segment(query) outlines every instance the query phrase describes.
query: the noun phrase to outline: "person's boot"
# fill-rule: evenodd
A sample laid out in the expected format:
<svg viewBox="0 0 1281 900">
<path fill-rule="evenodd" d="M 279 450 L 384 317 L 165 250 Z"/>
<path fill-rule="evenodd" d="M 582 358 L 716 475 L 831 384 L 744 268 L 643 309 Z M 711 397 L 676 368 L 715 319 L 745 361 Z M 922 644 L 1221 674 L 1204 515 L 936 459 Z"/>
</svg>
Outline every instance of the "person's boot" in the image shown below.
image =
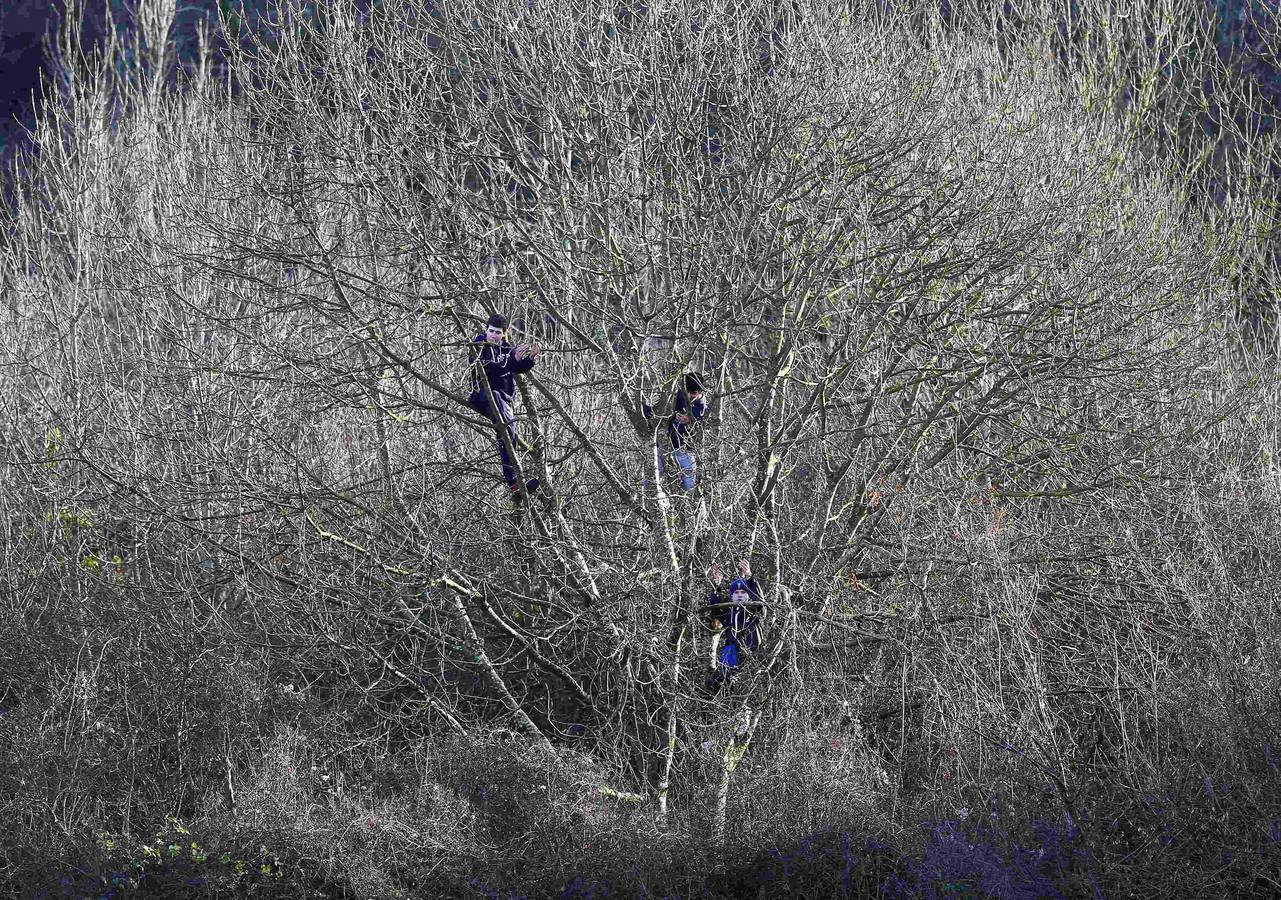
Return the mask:
<svg viewBox="0 0 1281 900">
<path fill-rule="evenodd" d="M 525 495 L 533 496 L 538 490 L 541 483 L 539 479 L 535 478 L 531 478 L 526 481 L 524 495 L 515 484 L 510 485 L 513 501 L 519 503 Z"/>
</svg>

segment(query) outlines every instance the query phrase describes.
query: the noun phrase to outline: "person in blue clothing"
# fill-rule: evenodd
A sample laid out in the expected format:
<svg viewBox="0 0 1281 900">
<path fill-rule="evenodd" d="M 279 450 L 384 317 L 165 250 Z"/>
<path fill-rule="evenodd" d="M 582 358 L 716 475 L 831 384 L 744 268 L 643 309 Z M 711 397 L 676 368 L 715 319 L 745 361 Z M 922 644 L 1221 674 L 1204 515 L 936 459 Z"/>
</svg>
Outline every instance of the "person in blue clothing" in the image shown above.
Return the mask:
<svg viewBox="0 0 1281 900">
<path fill-rule="evenodd" d="M 668 421 L 667 430 L 674 457 L 681 470 L 681 483 L 685 491 L 692 491 L 696 484 L 696 473 L 697 463 L 692 444 L 692 434 L 708 409 L 704 389 L 698 375 L 688 372 L 682 379 L 673 402 L 672 418 Z M 646 419 L 653 417 L 653 408 L 648 404 L 643 404 L 642 411 Z M 660 474 L 665 470 L 661 455 L 659 461 Z"/>
<path fill-rule="evenodd" d="M 521 497 L 513 455 L 519 442 L 513 410 L 516 376 L 532 370 L 541 348 L 537 343 L 521 343 L 513 347 L 506 339 L 508 324 L 506 317 L 496 313 L 488 318 L 484 332 L 473 338 L 470 354 L 472 373 L 472 388 L 467 404 L 475 411 L 506 431 L 506 435 L 499 433 L 496 442 L 501 462 L 503 478 L 517 500 Z M 538 490 L 540 483 L 536 477 L 525 482 L 525 493 L 532 494 Z"/>
<path fill-rule="evenodd" d="M 720 585 L 724 577 L 719 563 L 713 565 L 710 576 L 715 588 L 706 596 L 704 608 L 706 618 L 713 633 L 710 662 L 711 670 L 704 685 L 712 694 L 728 682 L 745 661 L 746 656 L 759 647 L 761 642 L 760 610 L 762 595 L 759 586 L 751 573 L 750 562 L 741 559 L 738 564 L 740 575 L 729 582 L 726 596 L 721 594 Z"/>
</svg>

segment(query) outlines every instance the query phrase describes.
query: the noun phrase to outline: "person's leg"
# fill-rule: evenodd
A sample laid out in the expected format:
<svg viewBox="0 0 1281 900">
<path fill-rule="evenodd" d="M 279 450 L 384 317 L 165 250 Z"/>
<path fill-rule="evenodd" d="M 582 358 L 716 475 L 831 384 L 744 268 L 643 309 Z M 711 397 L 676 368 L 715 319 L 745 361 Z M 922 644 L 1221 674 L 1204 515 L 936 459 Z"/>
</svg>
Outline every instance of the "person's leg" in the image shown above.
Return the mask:
<svg viewBox="0 0 1281 900">
<path fill-rule="evenodd" d="M 692 491 L 696 484 L 696 460 L 694 455 L 689 449 L 679 448 L 674 451 L 674 456 L 681 469 L 681 481 L 684 491 Z"/>
<path fill-rule="evenodd" d="M 502 398 L 495 395 L 493 399 L 497 409 L 490 401 L 489 395 L 483 391 L 469 395 L 468 402 L 473 410 L 496 424 L 505 425 L 514 448 L 515 442 L 514 416 L 509 405 Z M 499 435 L 495 441 L 499 454 L 504 481 L 511 487 L 516 481 L 514 466 L 503 439 Z"/>
<path fill-rule="evenodd" d="M 522 446 L 516 426 L 516 418 L 510 404 L 503 398 L 496 396 L 496 400 L 502 420 L 506 425 L 508 435 L 513 451 Z M 508 484 L 515 492 L 516 488 L 516 465 L 512 456 L 508 453 L 506 444 L 499 438 L 499 451 L 503 466 L 504 477 Z M 540 487 L 540 480 L 536 477 L 529 477 L 525 483 L 525 489 L 528 494 L 536 493 Z"/>
<path fill-rule="evenodd" d="M 714 694 L 730 681 L 739 662 L 739 655 L 737 647 L 732 640 L 720 645 L 715 654 L 717 660 L 704 682 L 704 688 L 708 695 Z"/>
<path fill-rule="evenodd" d="M 497 412 L 506 428 L 507 434 L 513 451 L 518 445 L 518 439 L 515 424 L 515 417 L 510 405 L 501 397 L 495 395 L 494 399 L 497 406 Z M 515 463 L 507 448 L 507 443 L 499 436 L 496 442 L 498 447 L 504 479 L 509 486 L 516 484 L 516 472 Z"/>
</svg>

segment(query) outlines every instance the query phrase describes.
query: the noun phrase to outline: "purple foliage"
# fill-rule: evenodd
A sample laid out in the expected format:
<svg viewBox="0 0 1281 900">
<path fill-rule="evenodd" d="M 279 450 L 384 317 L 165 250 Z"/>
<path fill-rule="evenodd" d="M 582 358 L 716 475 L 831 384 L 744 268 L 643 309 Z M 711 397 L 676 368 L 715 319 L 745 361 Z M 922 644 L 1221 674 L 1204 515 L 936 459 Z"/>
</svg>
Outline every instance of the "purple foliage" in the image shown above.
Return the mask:
<svg viewBox="0 0 1281 900">
<path fill-rule="evenodd" d="M 1033 820 L 1027 847 L 1011 838 L 993 809 L 992 815 L 943 820 L 930 825 L 928 838 L 918 858 L 880 838 L 843 831 L 822 831 L 807 835 L 788 847 L 774 847 L 760 853 L 754 863 L 737 863 L 711 875 L 707 887 L 710 896 L 826 896 L 857 897 L 873 895 L 900 898 L 943 898 L 957 896 L 982 896 L 1006 900 L 1027 900 L 1076 896 L 1068 880 L 1075 875 L 1082 877 L 1095 896 L 1101 896 L 1089 854 L 1075 846 L 1080 836 L 1076 825 L 1065 817 L 1062 821 Z M 626 893 L 609 882 L 577 876 L 558 894 L 564 900 L 609 897 Z M 498 892 L 486 890 L 484 896 L 500 900 Z"/>
<path fill-rule="evenodd" d="M 611 896 L 612 891 L 595 880 L 586 880 L 581 877 L 576 877 L 571 884 L 566 887 L 560 896 L 562 900 L 597 900 Z"/>
<path fill-rule="evenodd" d="M 916 895 L 928 898 L 976 892 L 1003 900 L 1022 900 L 1063 896 L 1059 886 L 1042 870 L 1051 863 L 1061 870 L 1064 829 L 1040 821 L 1036 830 L 1043 846 L 1034 850 L 1015 845 L 1004 851 L 997 844 L 1006 835 L 993 825 L 978 828 L 979 834 L 968 833 L 961 820 L 945 820 L 934 825 L 922 858 L 911 866 L 916 882 Z"/>
<path fill-rule="evenodd" d="M 510 892 L 505 895 L 500 891 L 489 886 L 477 878 L 472 878 L 467 884 L 476 890 L 480 896 L 487 898 L 487 900 L 529 900 L 525 895 L 519 895 L 514 892 Z"/>
</svg>

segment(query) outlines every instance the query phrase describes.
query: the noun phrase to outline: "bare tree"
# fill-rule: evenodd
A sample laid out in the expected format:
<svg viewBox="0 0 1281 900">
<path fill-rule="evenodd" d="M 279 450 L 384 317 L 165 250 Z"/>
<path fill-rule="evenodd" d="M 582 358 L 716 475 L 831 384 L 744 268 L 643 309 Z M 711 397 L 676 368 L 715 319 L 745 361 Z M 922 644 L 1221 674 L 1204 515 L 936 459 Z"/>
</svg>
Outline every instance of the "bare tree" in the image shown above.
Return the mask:
<svg viewBox="0 0 1281 900">
<path fill-rule="evenodd" d="M 724 842 L 742 760 L 789 761 L 811 739 L 849 742 L 876 792 L 906 792 L 952 766 L 999 767 L 990 735 L 1017 732 L 1075 818 L 1080 800 L 1070 773 L 1086 739 L 1072 721 L 1109 659 L 1139 643 L 1125 628 L 1142 605 L 1160 495 L 1187 481 L 1235 403 L 1220 322 L 1227 292 L 1201 235 L 1126 143 L 1035 67 L 943 36 L 927 48 L 841 4 L 706 3 L 688 7 L 545 3 L 341 3 L 308 14 L 302 3 L 282 4 L 280 31 L 232 49 L 233 93 L 201 73 L 182 93 L 164 90 L 156 49 L 140 82 L 75 82 L 38 134 L 2 265 L 11 304 L 3 360 L 6 525 L 15 617 L 30 617 L 39 584 L 68 659 L 77 608 L 109 635 L 121 610 L 155 630 L 171 666 L 191 641 L 323 698 L 334 746 L 513 730 L 553 770 L 586 752 L 595 785 L 616 800 L 651 803 L 659 822 L 704 815 Z M 527 445 L 509 448 L 545 489 L 521 504 L 505 496 L 492 455 L 495 427 L 467 407 L 469 343 L 491 312 L 548 347 L 519 389 Z M 721 693 L 706 696 L 705 572 L 713 561 L 749 557 L 764 583 L 765 642 Z M 229 803 L 248 738 L 232 715 L 199 724 L 186 705 L 173 733 L 183 804 L 224 783 Z M 681 491 L 664 462 L 672 397 L 687 372 L 700 372 L 712 405 L 697 433 L 698 487 Z M 147 47 L 162 46 L 163 9 L 148 5 Z M 222 749 L 204 758 L 189 747 L 197 730 Z"/>
</svg>

